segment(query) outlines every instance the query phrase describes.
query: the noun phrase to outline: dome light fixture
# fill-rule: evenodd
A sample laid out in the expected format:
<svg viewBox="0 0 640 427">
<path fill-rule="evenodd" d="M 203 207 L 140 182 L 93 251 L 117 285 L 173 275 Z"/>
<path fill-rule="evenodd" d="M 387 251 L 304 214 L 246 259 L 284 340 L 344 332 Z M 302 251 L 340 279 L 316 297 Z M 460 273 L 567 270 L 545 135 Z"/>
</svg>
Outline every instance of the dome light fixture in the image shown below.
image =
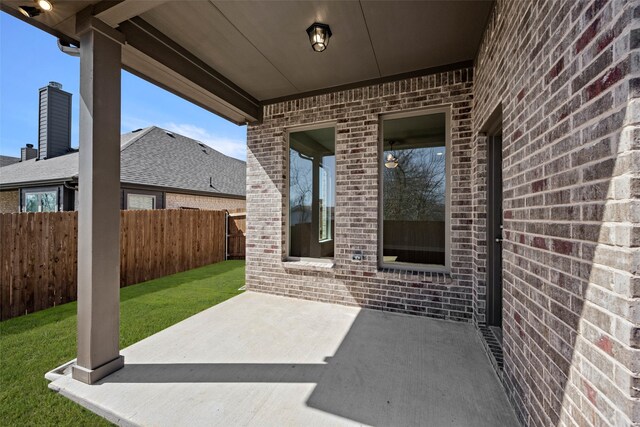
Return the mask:
<svg viewBox="0 0 640 427">
<path fill-rule="evenodd" d="M 386 158 L 384 163 L 385 167 L 389 169 L 393 169 L 397 167 L 399 163 L 397 158 L 392 154 L 394 153 L 389 152 Z M 390 149 L 391 151 L 395 141 L 389 141 Z"/>
<path fill-rule="evenodd" d="M 332 35 L 329 25 L 324 24 L 315 22 L 306 31 L 309 37 L 310 42 L 314 51 L 317 52 L 321 52 L 325 50 L 328 45 L 329 40 Z"/>
<path fill-rule="evenodd" d="M 37 0 L 37 3 L 40 8 L 45 12 L 50 12 L 52 9 L 53 11 L 53 4 L 48 0 Z"/>
</svg>

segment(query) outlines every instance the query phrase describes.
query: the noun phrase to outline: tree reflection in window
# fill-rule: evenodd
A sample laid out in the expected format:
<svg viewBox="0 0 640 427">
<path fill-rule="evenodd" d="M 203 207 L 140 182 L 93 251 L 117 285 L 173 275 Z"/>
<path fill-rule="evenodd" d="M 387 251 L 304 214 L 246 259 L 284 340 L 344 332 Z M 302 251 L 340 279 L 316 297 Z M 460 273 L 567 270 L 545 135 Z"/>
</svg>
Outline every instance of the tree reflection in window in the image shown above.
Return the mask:
<svg viewBox="0 0 640 427">
<path fill-rule="evenodd" d="M 53 212 L 58 211 L 57 194 L 56 189 L 51 191 L 30 191 L 25 194 L 25 203 L 24 212 Z"/>
<path fill-rule="evenodd" d="M 296 257 L 333 258 L 334 248 L 333 236 L 334 232 L 335 190 L 335 129 L 331 127 L 290 133 L 289 138 L 290 149 L 289 154 L 289 256 Z"/>
<path fill-rule="evenodd" d="M 444 221 L 445 209 L 445 184 L 446 180 L 445 169 L 445 147 L 429 147 L 404 150 L 395 150 L 391 152 L 398 160 L 398 166 L 392 169 L 384 168 L 384 214 L 385 219 L 392 219 L 410 221 Z"/>
<path fill-rule="evenodd" d="M 397 160 L 397 165 L 394 169 L 382 165 L 383 185 L 382 209 L 383 215 L 383 263 L 388 264 L 393 263 L 401 265 L 445 265 L 447 204 L 446 197 L 446 117 L 444 113 L 427 115 L 390 119 L 383 121 L 384 159 L 391 153 Z"/>
</svg>

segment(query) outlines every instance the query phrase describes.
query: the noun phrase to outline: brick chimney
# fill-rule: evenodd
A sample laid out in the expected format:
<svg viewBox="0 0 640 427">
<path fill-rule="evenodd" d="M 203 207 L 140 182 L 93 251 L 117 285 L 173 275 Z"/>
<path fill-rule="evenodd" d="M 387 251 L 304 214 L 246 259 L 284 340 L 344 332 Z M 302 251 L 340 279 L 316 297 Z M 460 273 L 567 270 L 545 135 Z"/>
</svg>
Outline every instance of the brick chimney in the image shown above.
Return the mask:
<svg viewBox="0 0 640 427">
<path fill-rule="evenodd" d="M 42 159 L 51 158 L 66 154 L 71 151 L 71 110 L 72 94 L 62 90 L 62 84 L 55 82 L 50 82 L 47 86 L 39 89 L 39 124 L 38 147 L 38 159 Z"/>
<path fill-rule="evenodd" d="M 21 161 L 31 160 L 32 159 L 36 158 L 38 154 L 38 150 L 36 150 L 33 146 L 33 144 L 26 144 L 26 147 L 22 147 L 21 150 Z"/>
</svg>

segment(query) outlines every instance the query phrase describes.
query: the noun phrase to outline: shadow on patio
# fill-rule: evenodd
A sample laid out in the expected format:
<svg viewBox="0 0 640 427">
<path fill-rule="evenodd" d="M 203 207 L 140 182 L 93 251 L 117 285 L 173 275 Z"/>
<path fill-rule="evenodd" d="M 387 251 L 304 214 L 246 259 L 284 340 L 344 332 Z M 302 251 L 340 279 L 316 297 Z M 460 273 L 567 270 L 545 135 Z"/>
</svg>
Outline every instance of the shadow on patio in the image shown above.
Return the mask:
<svg viewBox="0 0 640 427">
<path fill-rule="evenodd" d="M 51 384 L 52 388 L 119 424 L 168 425 L 334 425 L 359 423 L 373 425 L 448 425 L 501 426 L 516 425 L 514 415 L 482 349 L 472 325 L 434 320 L 286 298 L 249 292 L 209 309 L 124 350 L 126 366 L 93 387 L 62 377 Z"/>
</svg>

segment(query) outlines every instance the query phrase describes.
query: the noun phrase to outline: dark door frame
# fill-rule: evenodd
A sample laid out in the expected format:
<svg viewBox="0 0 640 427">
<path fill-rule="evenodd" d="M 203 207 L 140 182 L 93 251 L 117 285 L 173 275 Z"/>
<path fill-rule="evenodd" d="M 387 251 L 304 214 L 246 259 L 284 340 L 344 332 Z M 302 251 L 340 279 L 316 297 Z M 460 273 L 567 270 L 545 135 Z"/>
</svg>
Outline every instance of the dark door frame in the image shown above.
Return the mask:
<svg viewBox="0 0 640 427">
<path fill-rule="evenodd" d="M 502 327 L 502 309 L 503 305 L 502 284 L 502 234 L 503 217 L 502 194 L 503 190 L 502 175 L 502 115 L 499 109 L 493 116 L 486 130 L 487 140 L 487 227 L 486 231 L 487 243 L 487 264 L 486 301 L 487 305 L 486 318 L 488 326 Z"/>
</svg>

